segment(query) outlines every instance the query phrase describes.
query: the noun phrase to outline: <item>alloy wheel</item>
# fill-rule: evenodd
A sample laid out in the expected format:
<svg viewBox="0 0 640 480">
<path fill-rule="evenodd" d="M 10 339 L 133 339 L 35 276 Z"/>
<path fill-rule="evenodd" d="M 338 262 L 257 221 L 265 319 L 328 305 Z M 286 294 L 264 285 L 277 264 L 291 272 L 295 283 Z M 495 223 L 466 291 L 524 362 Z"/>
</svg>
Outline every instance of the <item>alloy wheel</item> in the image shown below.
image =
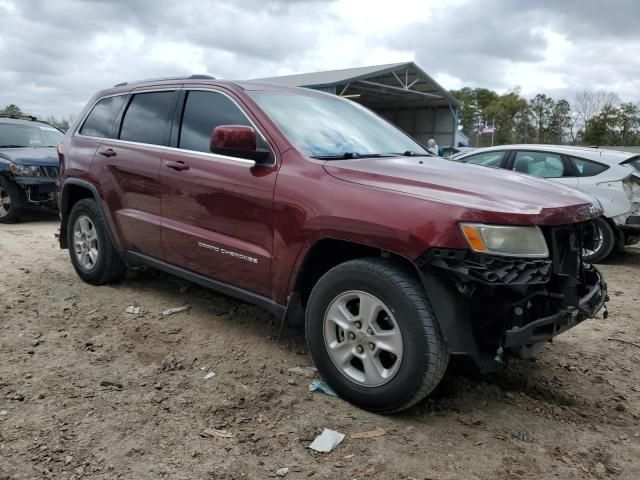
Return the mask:
<svg viewBox="0 0 640 480">
<path fill-rule="evenodd" d="M 403 350 L 403 341 L 399 326 L 389 308 L 379 299 L 373 295 L 360 291 L 347 291 L 337 296 L 330 304 L 325 314 L 323 329 L 325 345 L 333 364 L 347 378 L 357 384 L 367 387 L 378 387 L 388 382 L 397 374 L 402 360 Z"/>
<path fill-rule="evenodd" d="M 0 217 L 4 217 L 8 215 L 11 208 L 11 199 L 8 193 L 5 189 L 0 186 Z"/>
<path fill-rule="evenodd" d="M 74 239 L 74 251 L 78 262 L 81 267 L 86 270 L 90 270 L 94 268 L 98 260 L 99 254 L 97 234 L 95 226 L 89 217 L 85 215 L 80 215 L 75 221 L 73 229 Z"/>
</svg>

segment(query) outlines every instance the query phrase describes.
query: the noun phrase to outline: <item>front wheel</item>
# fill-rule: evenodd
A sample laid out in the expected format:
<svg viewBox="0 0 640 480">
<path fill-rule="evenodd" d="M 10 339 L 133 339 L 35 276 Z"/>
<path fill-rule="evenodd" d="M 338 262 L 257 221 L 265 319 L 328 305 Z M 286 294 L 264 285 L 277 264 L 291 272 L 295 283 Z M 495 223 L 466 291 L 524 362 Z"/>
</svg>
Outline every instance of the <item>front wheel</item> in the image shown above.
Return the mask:
<svg viewBox="0 0 640 480">
<path fill-rule="evenodd" d="M 68 219 L 67 232 L 70 257 L 75 270 L 83 281 L 96 285 L 100 285 L 116 281 L 124 274 L 126 267 L 119 255 L 108 234 L 106 221 L 94 199 L 82 199 L 73 206 Z"/>
<path fill-rule="evenodd" d="M 599 263 L 608 257 L 614 250 L 616 243 L 616 238 L 615 233 L 612 227 L 604 218 L 601 217 L 596 219 L 596 235 L 593 250 L 585 249 L 583 253 L 583 259 L 588 263 Z"/>
<path fill-rule="evenodd" d="M 444 374 L 448 363 L 449 355 L 430 303 L 422 285 L 413 272 L 390 260 L 373 258 L 348 261 L 333 268 L 322 276 L 311 292 L 306 312 L 306 334 L 311 354 L 319 371 L 328 384 L 343 398 L 365 409 L 386 413 L 398 412 L 410 407 L 424 398 L 438 385 Z"/>
<path fill-rule="evenodd" d="M 0 223 L 15 223 L 20 219 L 23 213 L 22 205 L 26 204 L 26 198 L 24 192 L 17 186 L 9 181 L 0 178 Z"/>
</svg>

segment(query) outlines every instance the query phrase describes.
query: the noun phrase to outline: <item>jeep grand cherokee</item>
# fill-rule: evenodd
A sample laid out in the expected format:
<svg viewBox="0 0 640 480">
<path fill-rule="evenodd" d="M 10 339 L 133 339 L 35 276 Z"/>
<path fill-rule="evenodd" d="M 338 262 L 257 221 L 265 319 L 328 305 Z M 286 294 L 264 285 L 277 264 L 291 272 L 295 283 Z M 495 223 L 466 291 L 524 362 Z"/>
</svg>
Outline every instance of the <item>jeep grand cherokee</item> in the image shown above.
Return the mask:
<svg viewBox="0 0 640 480">
<path fill-rule="evenodd" d="M 421 145 L 378 116 L 353 101 L 310 90 L 192 77 L 122 84 L 94 95 L 60 146 L 61 247 L 69 249 L 71 262 L 82 280 L 99 285 L 118 280 L 128 266 L 146 264 L 266 308 L 290 325 L 305 326 L 310 351 L 320 373 L 337 394 L 363 408 L 390 413 L 408 408 L 429 394 L 440 383 L 451 355 L 467 355 L 487 371 L 509 356 L 529 354 L 534 348 L 603 309 L 607 288 L 598 271 L 583 260 L 581 252 L 593 244 L 594 220 L 603 212 L 586 194 L 536 178 L 431 157 Z"/>
</svg>

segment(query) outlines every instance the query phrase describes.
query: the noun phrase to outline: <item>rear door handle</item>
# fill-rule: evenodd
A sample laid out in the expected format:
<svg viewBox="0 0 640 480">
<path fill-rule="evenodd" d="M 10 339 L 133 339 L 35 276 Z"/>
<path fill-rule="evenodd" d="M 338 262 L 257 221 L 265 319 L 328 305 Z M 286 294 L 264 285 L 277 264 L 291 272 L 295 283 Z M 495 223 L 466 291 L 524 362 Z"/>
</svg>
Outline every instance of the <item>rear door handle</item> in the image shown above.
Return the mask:
<svg viewBox="0 0 640 480">
<path fill-rule="evenodd" d="M 117 155 L 116 151 L 111 148 L 106 148 L 99 150 L 98 153 L 106 157 L 113 157 Z"/>
<path fill-rule="evenodd" d="M 167 161 L 166 166 L 177 171 L 189 170 L 190 166 L 181 161 Z"/>
</svg>

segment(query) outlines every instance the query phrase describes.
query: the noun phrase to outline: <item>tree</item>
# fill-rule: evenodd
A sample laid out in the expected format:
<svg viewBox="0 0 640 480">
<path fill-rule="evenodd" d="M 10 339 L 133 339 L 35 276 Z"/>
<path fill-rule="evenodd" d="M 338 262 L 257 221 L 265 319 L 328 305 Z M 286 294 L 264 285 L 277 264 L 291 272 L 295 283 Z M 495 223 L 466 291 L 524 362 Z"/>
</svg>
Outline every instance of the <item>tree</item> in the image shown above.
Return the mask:
<svg viewBox="0 0 640 480">
<path fill-rule="evenodd" d="M 620 104 L 618 108 L 618 126 L 619 128 L 618 145 L 632 145 L 640 143 L 640 112 L 637 106 L 630 102 Z"/>
<path fill-rule="evenodd" d="M 560 99 L 555 103 L 550 116 L 547 135 L 545 140 L 549 143 L 556 144 L 564 144 L 572 135 L 573 130 L 572 126 L 571 107 L 568 101 L 564 99 Z"/>
<path fill-rule="evenodd" d="M 494 137 L 494 144 L 499 144 L 516 143 L 518 140 L 518 120 L 521 120 L 522 113 L 527 111 L 527 101 L 521 97 L 519 90 L 515 90 L 502 95 L 497 98 L 487 107 L 486 114 L 491 118 L 495 128 Z"/>
<path fill-rule="evenodd" d="M 537 143 L 547 143 L 548 128 L 552 113 L 555 107 L 555 103 L 553 99 L 544 94 L 538 94 L 529 102 L 529 106 L 537 131 Z"/>
<path fill-rule="evenodd" d="M 4 109 L 0 111 L 0 114 L 12 115 L 16 115 L 16 116 L 20 115 L 24 115 L 24 114 L 19 107 L 14 104 L 8 104 Z"/>
</svg>

